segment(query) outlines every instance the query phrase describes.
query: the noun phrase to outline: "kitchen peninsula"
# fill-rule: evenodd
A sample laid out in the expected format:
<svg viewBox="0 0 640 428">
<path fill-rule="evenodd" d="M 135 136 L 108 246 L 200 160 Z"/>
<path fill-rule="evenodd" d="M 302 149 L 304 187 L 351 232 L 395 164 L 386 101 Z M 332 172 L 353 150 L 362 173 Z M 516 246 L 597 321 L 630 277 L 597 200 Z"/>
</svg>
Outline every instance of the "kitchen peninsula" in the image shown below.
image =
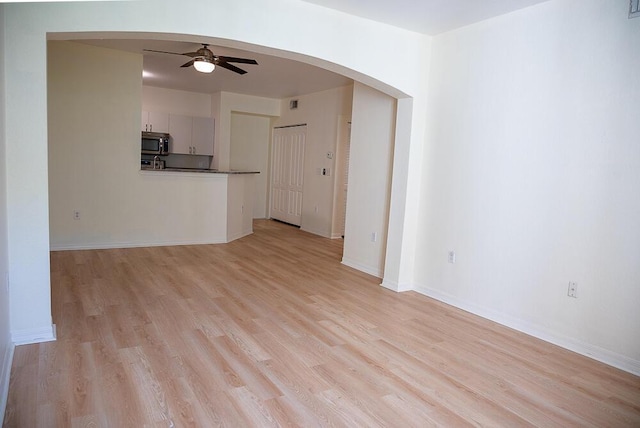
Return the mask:
<svg viewBox="0 0 640 428">
<path fill-rule="evenodd" d="M 181 213 L 174 221 L 178 223 L 190 223 L 200 225 L 201 233 L 197 243 L 217 243 L 230 242 L 252 233 L 254 189 L 254 178 L 258 171 L 246 171 L 191 168 L 173 168 L 156 169 L 144 167 L 139 171 L 140 179 L 150 186 L 163 189 L 162 194 L 166 204 L 182 199 L 182 206 L 173 208 Z M 185 203 L 184 193 L 189 192 L 192 203 Z M 159 213 L 160 221 L 166 224 L 171 222 Z"/>
<path fill-rule="evenodd" d="M 159 172 L 172 172 L 170 173 L 179 172 L 195 173 L 214 174 L 259 174 L 259 171 L 251 171 L 229 170 L 208 169 L 202 168 L 191 168 L 171 167 L 167 167 L 160 169 L 155 169 L 152 167 L 142 167 L 140 171 L 148 172 L 146 171 Z"/>
</svg>

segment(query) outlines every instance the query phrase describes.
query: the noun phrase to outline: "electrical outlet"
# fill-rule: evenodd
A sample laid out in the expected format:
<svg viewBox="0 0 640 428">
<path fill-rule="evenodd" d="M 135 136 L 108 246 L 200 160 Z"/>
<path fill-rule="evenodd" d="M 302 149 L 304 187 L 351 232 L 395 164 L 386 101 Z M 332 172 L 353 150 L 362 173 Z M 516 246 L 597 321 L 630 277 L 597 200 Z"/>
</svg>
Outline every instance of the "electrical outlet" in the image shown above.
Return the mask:
<svg viewBox="0 0 640 428">
<path fill-rule="evenodd" d="M 377 234 L 376 232 L 372 232 L 371 235 L 371 242 L 376 242 L 377 240 Z"/>
<path fill-rule="evenodd" d="M 456 262 L 456 253 L 453 251 L 449 251 L 448 254 L 448 263 L 452 263 L 452 264 Z"/>
<path fill-rule="evenodd" d="M 80 211 L 76 210 L 73 213 L 73 217 L 75 220 L 79 220 L 80 218 Z"/>
<path fill-rule="evenodd" d="M 569 282 L 568 291 L 568 296 L 573 298 L 577 298 L 577 283 L 575 282 Z"/>
</svg>

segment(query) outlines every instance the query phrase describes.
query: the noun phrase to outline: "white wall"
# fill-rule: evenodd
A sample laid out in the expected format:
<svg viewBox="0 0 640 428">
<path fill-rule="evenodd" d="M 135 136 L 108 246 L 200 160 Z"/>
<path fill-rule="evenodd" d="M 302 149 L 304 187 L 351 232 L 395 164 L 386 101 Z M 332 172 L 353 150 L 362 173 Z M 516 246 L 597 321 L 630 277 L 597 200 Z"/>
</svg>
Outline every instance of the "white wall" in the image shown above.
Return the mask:
<svg viewBox="0 0 640 428">
<path fill-rule="evenodd" d="M 298 101 L 298 108 L 293 110 L 289 109 L 289 99 L 282 100 L 282 112 L 280 117 L 275 121 L 274 126 L 285 126 L 303 124 L 307 123 L 307 133 L 306 137 L 302 213 L 301 229 L 326 237 L 332 237 L 333 204 L 336 162 L 335 155 L 332 160 L 327 157 L 327 152 L 336 153 L 337 149 L 338 126 L 339 116 L 351 116 L 352 94 L 352 85 L 295 97 Z M 319 171 L 322 167 L 331 169 L 331 175 L 323 176 Z"/>
<path fill-rule="evenodd" d="M 139 147 L 142 59 L 140 55 L 66 42 L 49 42 L 49 201 L 51 249 L 99 248 L 173 244 L 226 242 L 226 178 L 212 175 L 141 172 Z M 80 211 L 80 220 L 73 219 L 74 210 Z"/>
<path fill-rule="evenodd" d="M 633 72 L 640 69 L 640 19 L 627 19 L 629 4 L 626 0 L 552 1 L 440 36 L 433 39 L 430 109 L 427 119 L 430 127 L 424 159 L 415 278 L 416 287 L 426 294 L 640 374 L 640 187 L 640 146 L 638 136 L 640 82 Z M 568 281 L 578 282 L 578 299 L 567 297 Z M 457 252 L 456 264 L 446 263 L 449 249 Z"/>
<path fill-rule="evenodd" d="M 7 280 L 8 276 L 7 205 L 6 192 L 6 166 L 4 162 L 6 158 L 5 151 L 6 147 L 5 128 L 5 96 L 4 32 L 0 30 L 0 161 L 0 197 L 0 415 L 4 415 L 8 391 L 13 348 L 10 335 L 9 296 Z M 0 4 L 0 27 L 4 28 L 4 6 Z"/>
<path fill-rule="evenodd" d="M 213 167 L 222 170 L 227 170 L 231 168 L 232 119 L 232 113 L 241 113 L 274 117 L 280 115 L 280 101 L 276 99 L 224 92 L 212 94 L 212 112 L 216 122 Z"/>
<path fill-rule="evenodd" d="M 254 190 L 253 203 L 253 218 L 266 218 L 268 214 L 269 153 L 271 134 L 271 124 L 272 118 L 264 116 L 253 115 L 238 113 L 231 113 L 231 122 L 230 168 L 234 170 L 257 171 L 261 173 L 254 176 L 253 181 Z"/>
<path fill-rule="evenodd" d="M 211 117 L 211 95 L 207 94 L 176 90 L 147 86 L 142 86 L 142 110 L 198 117 Z"/>
<path fill-rule="evenodd" d="M 342 263 L 346 264 L 381 278 L 383 277 L 388 224 L 394 144 L 396 105 L 396 100 L 380 92 L 361 84 L 355 83 L 353 93 L 353 103 L 348 192 L 347 197 L 346 228 Z"/>
</svg>

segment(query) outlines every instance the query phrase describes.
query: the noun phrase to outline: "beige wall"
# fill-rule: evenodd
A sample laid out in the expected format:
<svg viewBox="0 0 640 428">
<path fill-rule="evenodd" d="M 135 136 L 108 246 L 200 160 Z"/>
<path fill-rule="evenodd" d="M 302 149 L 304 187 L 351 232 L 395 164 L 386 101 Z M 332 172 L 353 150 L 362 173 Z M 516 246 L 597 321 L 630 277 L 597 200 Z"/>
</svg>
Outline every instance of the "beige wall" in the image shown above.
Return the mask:
<svg viewBox="0 0 640 428">
<path fill-rule="evenodd" d="M 334 188 L 333 203 L 332 238 L 339 238 L 344 236 L 344 229 L 346 217 L 346 192 L 348 180 L 349 156 L 351 125 L 351 117 L 346 115 L 339 115 L 337 126 L 337 144 L 336 151 L 334 155 L 335 160 L 334 165 L 335 165 Z"/>
<path fill-rule="evenodd" d="M 280 100 L 276 99 L 225 92 L 212 94 L 212 112 L 216 122 L 213 167 L 222 170 L 230 169 L 231 156 L 232 118 L 232 113 L 240 113 L 273 117 L 280 116 Z"/>
<path fill-rule="evenodd" d="M 351 116 L 352 96 L 352 86 L 348 86 L 295 97 L 298 101 L 298 108 L 294 110 L 289 109 L 289 99 L 282 100 L 282 115 L 275 121 L 274 126 L 285 126 L 301 124 L 307 124 L 307 131 L 305 155 L 304 190 L 301 229 L 326 237 L 332 237 L 335 172 L 336 168 L 335 155 L 332 160 L 327 157 L 327 152 L 336 153 L 337 149 L 339 116 Z M 319 170 L 327 167 L 332 171 L 330 176 L 321 176 Z"/>
<path fill-rule="evenodd" d="M 49 153 L 49 184 L 50 244 L 52 249 L 122 247 L 129 246 L 226 242 L 226 179 L 222 177 L 203 177 L 196 175 L 167 175 L 140 171 L 139 137 L 141 102 L 141 77 L 142 61 L 139 55 L 67 42 L 50 42 L 48 51 Z M 80 219 L 74 219 L 73 212 L 80 211 Z"/>
<path fill-rule="evenodd" d="M 268 217 L 269 154 L 271 134 L 271 124 L 272 118 L 269 117 L 239 113 L 231 113 L 231 133 L 230 168 L 235 170 L 254 171 L 261 172 L 254 177 L 253 218 L 264 218 Z"/>
</svg>

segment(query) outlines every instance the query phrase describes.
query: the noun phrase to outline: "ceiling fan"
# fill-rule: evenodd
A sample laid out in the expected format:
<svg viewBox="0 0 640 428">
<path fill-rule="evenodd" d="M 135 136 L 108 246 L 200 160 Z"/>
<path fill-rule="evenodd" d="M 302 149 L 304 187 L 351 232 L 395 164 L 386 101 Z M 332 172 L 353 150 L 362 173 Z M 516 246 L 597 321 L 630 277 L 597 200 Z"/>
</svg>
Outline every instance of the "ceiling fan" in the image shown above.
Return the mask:
<svg viewBox="0 0 640 428">
<path fill-rule="evenodd" d="M 205 73 L 210 73 L 218 66 L 242 75 L 248 72 L 230 63 L 240 63 L 258 65 L 257 61 L 252 59 L 232 57 L 214 55 L 212 51 L 208 49 L 208 44 L 202 44 L 203 47 L 194 52 L 179 53 L 173 52 L 145 49 L 143 51 L 177 55 L 188 56 L 194 58 L 181 66 L 182 67 L 189 67 L 193 65 L 197 71 Z"/>
</svg>

